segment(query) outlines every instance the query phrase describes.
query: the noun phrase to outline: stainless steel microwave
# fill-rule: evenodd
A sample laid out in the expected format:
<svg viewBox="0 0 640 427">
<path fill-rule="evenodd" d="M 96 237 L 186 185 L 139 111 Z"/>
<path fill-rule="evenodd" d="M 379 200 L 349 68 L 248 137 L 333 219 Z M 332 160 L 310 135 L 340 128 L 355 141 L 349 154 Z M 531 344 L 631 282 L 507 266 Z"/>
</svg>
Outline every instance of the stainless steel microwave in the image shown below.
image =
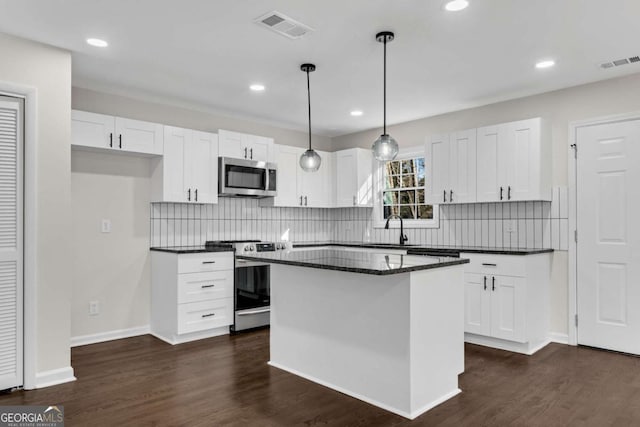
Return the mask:
<svg viewBox="0 0 640 427">
<path fill-rule="evenodd" d="M 277 175 L 276 164 L 272 163 L 226 157 L 219 157 L 219 178 L 218 183 L 220 196 L 233 197 L 254 197 L 258 198 L 269 197 L 277 196 Z"/>
</svg>

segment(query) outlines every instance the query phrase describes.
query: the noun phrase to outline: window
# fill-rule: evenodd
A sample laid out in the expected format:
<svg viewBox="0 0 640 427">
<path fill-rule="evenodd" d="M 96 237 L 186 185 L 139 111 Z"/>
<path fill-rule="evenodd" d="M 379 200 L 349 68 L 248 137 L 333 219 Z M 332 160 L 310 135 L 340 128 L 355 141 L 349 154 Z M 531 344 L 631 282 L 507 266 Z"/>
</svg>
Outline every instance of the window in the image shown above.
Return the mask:
<svg viewBox="0 0 640 427">
<path fill-rule="evenodd" d="M 433 206 L 425 203 L 425 157 L 418 157 L 410 159 L 390 161 L 385 164 L 384 168 L 383 213 L 383 218 L 386 219 L 392 214 L 399 215 L 404 219 L 433 219 Z"/>
<path fill-rule="evenodd" d="M 376 181 L 376 193 L 375 212 L 376 222 L 375 227 L 384 227 L 387 219 L 391 215 L 398 215 L 403 218 L 405 228 L 433 228 L 438 226 L 438 209 L 432 205 L 427 203 L 425 199 L 425 182 L 427 175 L 424 150 L 421 146 L 401 150 L 396 160 L 379 163 Z M 394 227 L 399 226 L 399 221 L 391 221 L 389 226 Z"/>
</svg>

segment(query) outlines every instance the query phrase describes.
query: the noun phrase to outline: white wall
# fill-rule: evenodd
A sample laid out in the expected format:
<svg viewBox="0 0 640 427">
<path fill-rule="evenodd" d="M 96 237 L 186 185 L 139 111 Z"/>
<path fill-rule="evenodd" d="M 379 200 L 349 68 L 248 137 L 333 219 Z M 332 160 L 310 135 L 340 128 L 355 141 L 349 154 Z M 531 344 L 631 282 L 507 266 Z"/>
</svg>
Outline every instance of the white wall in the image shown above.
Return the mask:
<svg viewBox="0 0 640 427">
<path fill-rule="evenodd" d="M 37 299 L 36 347 L 36 372 L 42 375 L 48 371 L 69 368 L 70 364 L 69 342 L 70 338 L 71 246 L 69 237 L 71 233 L 70 207 L 70 126 L 71 84 L 71 54 L 66 51 L 0 33 L 0 51 L 2 55 L 0 62 L 0 81 L 35 88 L 36 135 L 26 135 L 27 141 L 34 137 L 37 152 L 36 205 L 36 257 L 35 274 Z M 27 180 L 31 171 L 26 171 Z"/>
<path fill-rule="evenodd" d="M 568 129 L 570 121 L 640 110 L 640 74 L 635 74 L 630 76 L 594 83 L 480 107 L 417 120 L 388 127 L 388 131 L 399 143 L 402 148 L 423 144 L 426 136 L 528 118 L 543 116 L 550 120 L 552 127 L 552 154 L 553 158 L 552 181 L 554 186 L 566 186 L 568 181 Z M 567 334 L 568 328 L 568 253 L 564 251 L 556 251 L 553 258 L 552 269 L 551 312 L 551 331 L 561 334 Z M 334 150 L 356 147 L 369 147 L 379 134 L 380 128 L 333 138 Z"/>
<path fill-rule="evenodd" d="M 71 336 L 76 337 L 111 331 L 147 326 L 149 322 L 150 296 L 149 215 L 150 203 L 150 160 L 146 158 L 72 150 L 71 154 L 72 236 L 72 274 Z M 89 316 L 89 301 L 99 301 L 100 315 Z M 101 219 L 110 219 L 112 226 L 112 233 L 101 233 Z"/>
</svg>

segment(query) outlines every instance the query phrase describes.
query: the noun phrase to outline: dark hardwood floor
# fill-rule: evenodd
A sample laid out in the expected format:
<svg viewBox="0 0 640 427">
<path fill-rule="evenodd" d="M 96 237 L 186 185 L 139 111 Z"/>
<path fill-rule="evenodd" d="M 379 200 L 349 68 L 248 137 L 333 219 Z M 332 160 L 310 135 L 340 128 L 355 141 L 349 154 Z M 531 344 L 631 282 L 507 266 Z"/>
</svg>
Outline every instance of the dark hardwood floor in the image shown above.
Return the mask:
<svg viewBox="0 0 640 427">
<path fill-rule="evenodd" d="M 67 426 L 187 425 L 192 426 L 576 426 L 640 426 L 640 358 L 592 349 L 552 344 L 531 357 L 472 345 L 466 345 L 466 371 L 460 378 L 462 393 L 413 421 L 408 420 L 267 365 L 269 352 L 268 329 L 234 336 L 227 336 L 172 346 L 150 336 L 145 336 L 74 348 L 72 352 L 72 362 L 77 378 L 76 382 L 34 391 L 20 391 L 0 396 L 0 405 L 29 404 L 63 404 Z"/>
</svg>

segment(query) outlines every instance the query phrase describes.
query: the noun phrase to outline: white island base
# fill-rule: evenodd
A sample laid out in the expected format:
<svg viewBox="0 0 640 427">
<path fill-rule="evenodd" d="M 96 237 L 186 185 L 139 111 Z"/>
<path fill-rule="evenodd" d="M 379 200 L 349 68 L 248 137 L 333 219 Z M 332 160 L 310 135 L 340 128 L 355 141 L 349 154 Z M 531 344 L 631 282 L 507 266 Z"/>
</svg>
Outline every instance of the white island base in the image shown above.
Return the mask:
<svg viewBox="0 0 640 427">
<path fill-rule="evenodd" d="M 271 264 L 271 296 L 270 365 L 284 370 L 407 418 L 412 419 L 459 393 L 458 376 L 464 371 L 463 292 L 463 264 L 397 274 L 376 275 L 276 264 Z"/>
</svg>

